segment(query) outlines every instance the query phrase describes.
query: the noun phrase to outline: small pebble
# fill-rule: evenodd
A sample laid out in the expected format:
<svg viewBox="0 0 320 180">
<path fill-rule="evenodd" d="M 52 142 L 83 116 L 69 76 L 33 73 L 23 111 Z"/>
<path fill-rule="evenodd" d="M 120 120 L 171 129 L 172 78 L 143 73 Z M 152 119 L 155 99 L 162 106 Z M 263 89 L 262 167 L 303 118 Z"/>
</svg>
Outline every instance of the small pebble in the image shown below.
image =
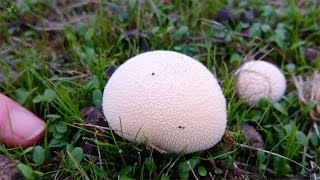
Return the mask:
<svg viewBox="0 0 320 180">
<path fill-rule="evenodd" d="M 102 127 L 107 127 L 107 123 L 106 122 L 101 108 L 91 107 L 86 107 L 81 109 L 81 114 L 84 116 L 86 125 L 87 124 L 90 124 Z M 97 155 L 98 153 L 96 145 L 91 141 L 85 139 L 81 139 L 80 141 L 79 139 L 79 144 L 83 149 L 86 154 Z M 90 133 L 82 133 L 82 136 L 91 139 L 95 139 L 94 135 Z M 85 127 L 93 131 L 98 131 L 99 133 L 99 129 L 92 127 Z M 105 138 L 101 137 L 97 137 L 98 140 L 104 142 L 108 141 Z"/>
<path fill-rule="evenodd" d="M 221 23 L 230 24 L 235 24 L 236 20 L 237 19 L 235 14 L 232 9 L 228 8 L 224 8 L 218 11 L 216 20 Z"/>
<path fill-rule="evenodd" d="M 23 178 L 22 176 L 18 171 L 15 163 L 9 160 L 9 158 L 3 155 L 0 155 L 0 179 L 3 180 L 23 180 Z"/>
</svg>

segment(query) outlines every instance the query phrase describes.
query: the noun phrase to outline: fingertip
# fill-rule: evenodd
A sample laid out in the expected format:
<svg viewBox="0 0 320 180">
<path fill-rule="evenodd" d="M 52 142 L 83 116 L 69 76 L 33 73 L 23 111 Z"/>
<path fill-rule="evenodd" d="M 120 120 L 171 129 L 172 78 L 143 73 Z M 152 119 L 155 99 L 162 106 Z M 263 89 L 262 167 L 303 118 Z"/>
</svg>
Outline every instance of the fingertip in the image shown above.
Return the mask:
<svg viewBox="0 0 320 180">
<path fill-rule="evenodd" d="M 0 94 L 0 139 L 2 143 L 9 147 L 13 147 L 22 146 L 24 147 L 32 145 L 38 141 L 43 137 L 46 127 L 46 123 L 25 108 L 20 105 L 4 95 Z"/>
</svg>

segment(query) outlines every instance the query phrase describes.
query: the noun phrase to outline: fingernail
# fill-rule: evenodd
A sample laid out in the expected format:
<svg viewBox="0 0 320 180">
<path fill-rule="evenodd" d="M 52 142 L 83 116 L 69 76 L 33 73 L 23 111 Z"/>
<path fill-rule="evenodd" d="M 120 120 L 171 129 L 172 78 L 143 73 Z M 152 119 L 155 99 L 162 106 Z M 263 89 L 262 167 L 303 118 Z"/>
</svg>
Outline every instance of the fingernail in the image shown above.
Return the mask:
<svg viewBox="0 0 320 180">
<path fill-rule="evenodd" d="M 39 118 L 30 112 L 26 109 L 22 107 L 16 107 L 11 111 L 9 116 L 10 118 L 10 127 L 9 127 L 11 131 L 15 137 L 20 138 L 26 141 L 34 140 L 40 138 L 41 134 L 44 132 L 45 128 L 45 123 Z"/>
</svg>

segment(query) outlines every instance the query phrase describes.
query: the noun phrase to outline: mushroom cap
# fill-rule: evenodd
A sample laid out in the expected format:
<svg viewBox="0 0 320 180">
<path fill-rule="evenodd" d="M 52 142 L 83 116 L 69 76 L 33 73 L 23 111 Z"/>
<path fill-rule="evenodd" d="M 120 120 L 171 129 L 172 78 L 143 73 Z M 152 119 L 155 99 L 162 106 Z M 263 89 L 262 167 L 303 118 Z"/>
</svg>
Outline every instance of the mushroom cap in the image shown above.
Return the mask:
<svg viewBox="0 0 320 180">
<path fill-rule="evenodd" d="M 243 64 L 236 72 L 237 77 L 236 86 L 236 92 L 240 98 L 246 99 L 246 102 L 250 105 L 257 106 L 260 99 L 263 98 L 267 99 L 273 102 L 279 101 L 285 93 L 286 89 L 286 79 L 280 69 L 274 65 L 266 61 L 258 60 L 256 61 L 250 61 Z"/>
<path fill-rule="evenodd" d="M 172 51 L 163 51 L 159 50 L 143 53 L 132 58 L 119 67 L 111 77 L 105 87 L 103 98 L 103 108 L 104 114 L 111 128 L 119 135 L 130 141 L 139 140 L 146 140 L 150 143 L 170 153 L 179 152 L 189 153 L 207 149 L 213 146 L 220 141 L 225 131 L 227 119 L 226 110 L 226 101 L 219 86 L 217 81 L 207 68 L 199 62 L 188 56 Z"/>
</svg>

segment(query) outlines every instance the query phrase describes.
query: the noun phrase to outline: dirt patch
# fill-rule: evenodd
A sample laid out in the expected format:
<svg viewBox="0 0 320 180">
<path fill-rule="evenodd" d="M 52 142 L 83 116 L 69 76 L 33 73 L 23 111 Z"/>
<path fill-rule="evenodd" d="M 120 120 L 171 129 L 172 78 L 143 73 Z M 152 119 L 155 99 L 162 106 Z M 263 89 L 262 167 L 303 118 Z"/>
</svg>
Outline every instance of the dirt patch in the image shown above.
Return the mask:
<svg viewBox="0 0 320 180">
<path fill-rule="evenodd" d="M 9 160 L 9 158 L 3 155 L 0 155 L 0 179 L 3 180 L 23 180 L 23 178 L 22 176 L 18 171 L 14 162 Z"/>
</svg>

